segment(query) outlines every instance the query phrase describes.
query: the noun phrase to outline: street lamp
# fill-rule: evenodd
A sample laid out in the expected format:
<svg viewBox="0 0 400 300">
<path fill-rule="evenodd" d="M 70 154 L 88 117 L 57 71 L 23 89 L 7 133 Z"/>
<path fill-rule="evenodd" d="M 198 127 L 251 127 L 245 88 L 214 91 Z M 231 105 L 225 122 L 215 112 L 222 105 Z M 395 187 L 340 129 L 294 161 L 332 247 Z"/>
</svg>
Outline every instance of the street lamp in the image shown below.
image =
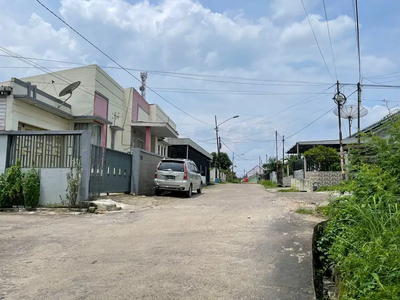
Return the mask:
<svg viewBox="0 0 400 300">
<path fill-rule="evenodd" d="M 340 92 L 339 87 L 339 83 L 337 80 L 337 93 L 334 95 L 333 99 L 336 104 L 337 104 L 338 108 L 338 112 L 339 132 L 339 136 L 340 154 L 341 166 L 342 176 L 342 180 L 346 179 L 345 175 L 344 162 L 344 157 L 342 141 L 341 119 L 341 110 L 342 106 L 346 103 L 346 96 L 342 93 Z"/>
<path fill-rule="evenodd" d="M 220 150 L 221 146 L 220 139 L 218 135 L 218 130 L 219 126 L 232 119 L 240 117 L 238 116 L 240 115 L 236 115 L 224 121 L 219 124 L 217 122 L 217 117 L 215 114 L 215 126 L 216 134 L 217 152 L 217 162 L 219 168 L 219 164 Z M 217 175 L 217 168 L 215 165 L 215 181 L 218 182 L 219 180 L 220 172 L 218 167 L 218 178 Z"/>
</svg>

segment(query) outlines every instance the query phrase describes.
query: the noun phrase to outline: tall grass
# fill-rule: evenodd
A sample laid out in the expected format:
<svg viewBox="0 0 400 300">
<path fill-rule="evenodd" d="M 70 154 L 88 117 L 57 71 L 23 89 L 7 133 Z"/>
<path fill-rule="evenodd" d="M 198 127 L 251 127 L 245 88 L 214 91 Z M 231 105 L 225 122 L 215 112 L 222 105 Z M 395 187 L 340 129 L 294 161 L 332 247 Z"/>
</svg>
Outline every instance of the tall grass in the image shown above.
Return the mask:
<svg viewBox="0 0 400 300">
<path fill-rule="evenodd" d="M 352 196 L 342 197 L 332 201 L 325 212 L 329 218 L 322 237 L 318 242 L 318 250 L 322 252 L 322 257 L 327 273 L 335 273 L 340 279 L 339 285 L 340 299 L 369 299 L 373 300 L 388 299 L 400 299 L 400 191 L 399 187 L 400 177 L 400 123 L 393 123 L 390 139 L 386 140 L 375 137 L 370 138 L 365 147 L 363 155 L 352 156 L 352 162 L 351 179 L 341 187 L 352 192 Z"/>
</svg>

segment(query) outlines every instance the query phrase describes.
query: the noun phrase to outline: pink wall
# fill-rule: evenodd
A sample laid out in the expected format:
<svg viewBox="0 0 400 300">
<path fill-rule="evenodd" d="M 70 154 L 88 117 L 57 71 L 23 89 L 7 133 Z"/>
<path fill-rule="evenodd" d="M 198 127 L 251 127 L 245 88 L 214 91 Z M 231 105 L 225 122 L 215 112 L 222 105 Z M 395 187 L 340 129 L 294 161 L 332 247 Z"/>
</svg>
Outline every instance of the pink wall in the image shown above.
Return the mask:
<svg viewBox="0 0 400 300">
<path fill-rule="evenodd" d="M 103 118 L 107 120 L 108 118 L 108 101 L 109 100 L 97 93 L 95 93 L 94 100 L 94 116 L 98 116 Z M 107 146 L 107 124 L 103 124 L 105 125 L 102 125 L 101 140 L 101 144 L 102 148 Z"/>
<path fill-rule="evenodd" d="M 133 88 L 132 105 L 132 122 L 137 122 L 138 120 L 138 116 L 139 106 L 145 111 L 149 114 L 150 112 L 150 106 L 148 102 L 134 89 Z"/>
</svg>

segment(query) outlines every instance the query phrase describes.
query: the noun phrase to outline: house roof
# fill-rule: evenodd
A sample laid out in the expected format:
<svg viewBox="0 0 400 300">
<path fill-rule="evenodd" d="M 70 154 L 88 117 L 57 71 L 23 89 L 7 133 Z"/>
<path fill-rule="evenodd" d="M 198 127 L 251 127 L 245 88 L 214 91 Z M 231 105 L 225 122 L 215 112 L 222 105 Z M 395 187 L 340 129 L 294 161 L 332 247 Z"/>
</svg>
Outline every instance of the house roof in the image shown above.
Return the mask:
<svg viewBox="0 0 400 300">
<path fill-rule="evenodd" d="M 322 140 L 318 141 L 302 141 L 298 142 L 291 148 L 285 153 L 290 154 L 301 154 L 308 150 L 317 146 L 321 145 L 332 148 L 339 149 L 340 145 L 339 140 Z M 357 138 L 348 138 L 342 140 L 342 144 L 345 145 L 353 144 L 357 143 Z"/>
<path fill-rule="evenodd" d="M 365 133 L 373 131 L 374 132 L 378 132 L 385 129 L 387 124 L 386 123 L 391 120 L 395 118 L 400 116 L 400 112 L 397 112 L 391 115 L 388 115 L 379 121 L 375 123 L 374 123 L 367 127 L 361 130 L 362 133 Z M 357 133 L 355 133 L 351 135 L 351 139 L 352 138 L 357 136 Z"/>
<path fill-rule="evenodd" d="M 167 141 L 170 145 L 180 145 L 189 146 L 196 150 L 205 156 L 212 160 L 212 155 L 196 143 L 189 138 L 168 138 Z"/>
</svg>

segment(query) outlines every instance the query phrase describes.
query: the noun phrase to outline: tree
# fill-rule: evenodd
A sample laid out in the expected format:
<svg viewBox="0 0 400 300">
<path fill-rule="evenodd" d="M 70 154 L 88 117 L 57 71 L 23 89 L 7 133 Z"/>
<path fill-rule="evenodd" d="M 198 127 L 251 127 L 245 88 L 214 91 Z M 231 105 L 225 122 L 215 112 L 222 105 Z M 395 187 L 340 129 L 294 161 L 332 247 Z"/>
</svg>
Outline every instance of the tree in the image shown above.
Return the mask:
<svg viewBox="0 0 400 300">
<path fill-rule="evenodd" d="M 232 163 L 228 155 L 224 152 L 220 152 L 220 156 L 218 161 L 217 156 L 218 155 L 214 152 L 211 153 L 213 159 L 211 163 L 211 167 L 214 168 L 216 167 L 222 170 L 229 170 L 232 165 Z"/>
<path fill-rule="evenodd" d="M 320 145 L 307 151 L 303 154 L 306 159 L 307 165 L 307 169 L 311 170 L 322 171 L 340 171 L 340 158 L 338 152 L 334 149 Z"/>
</svg>

